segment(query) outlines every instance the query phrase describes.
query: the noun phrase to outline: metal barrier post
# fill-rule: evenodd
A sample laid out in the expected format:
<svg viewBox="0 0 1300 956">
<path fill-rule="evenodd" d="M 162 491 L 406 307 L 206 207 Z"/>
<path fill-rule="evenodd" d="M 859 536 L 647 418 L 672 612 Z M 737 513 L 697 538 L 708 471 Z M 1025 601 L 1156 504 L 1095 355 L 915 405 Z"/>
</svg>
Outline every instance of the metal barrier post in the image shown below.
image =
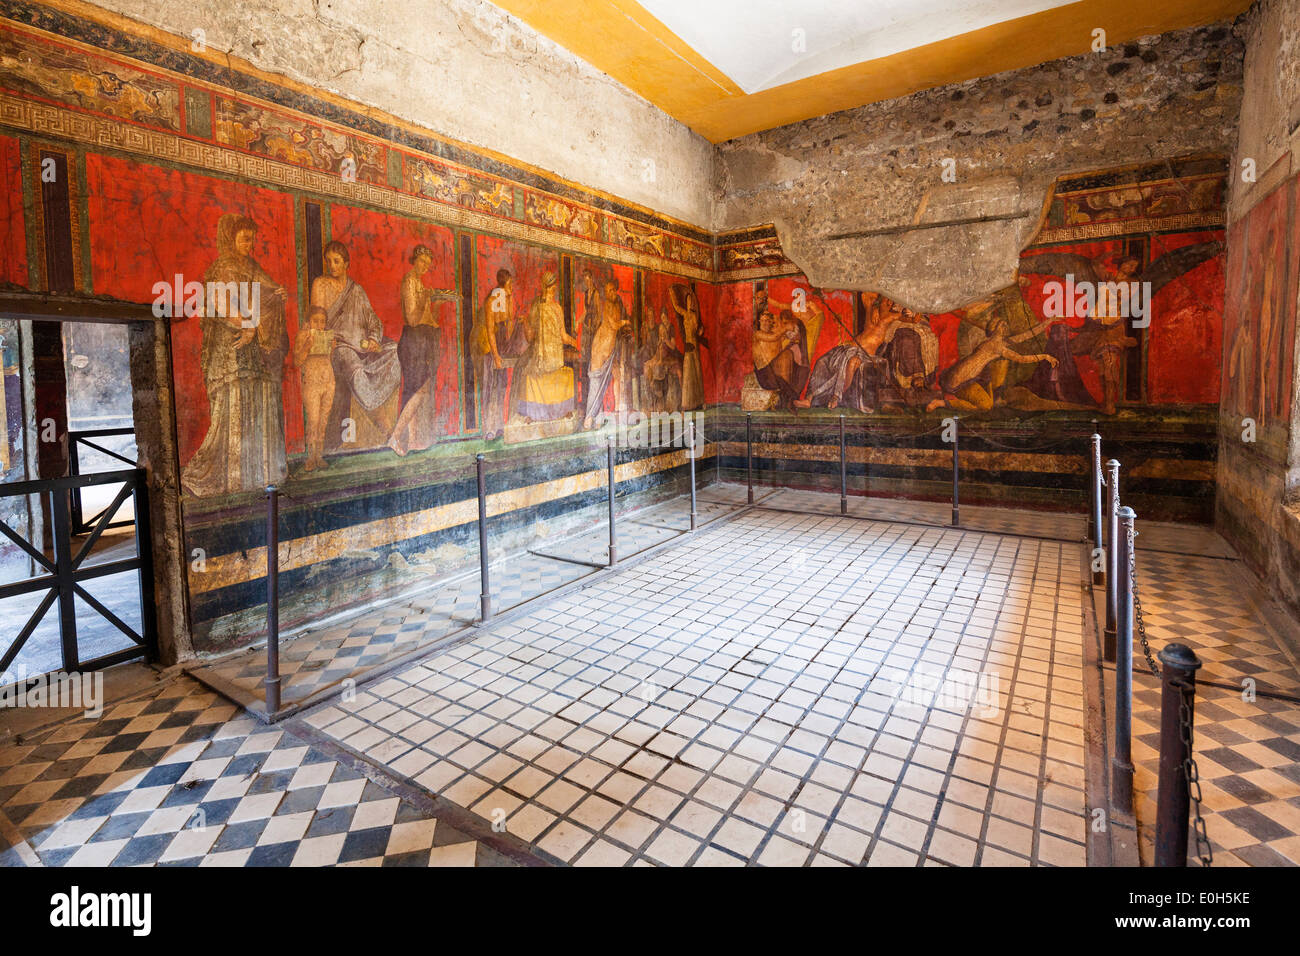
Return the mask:
<svg viewBox="0 0 1300 956">
<path fill-rule="evenodd" d="M 846 455 L 845 416 L 840 414 L 839 421 L 840 464 L 840 510 L 842 515 L 847 514 L 847 488 Z"/>
<path fill-rule="evenodd" d="M 696 466 L 695 462 L 696 452 L 695 442 L 696 438 L 695 423 L 692 419 L 689 423 L 688 434 L 689 438 L 688 453 L 690 468 L 690 530 L 695 531 L 697 527 L 696 482 Z"/>
<path fill-rule="evenodd" d="M 1190 728 L 1193 718 L 1196 672 L 1202 664 L 1193 651 L 1182 643 L 1169 643 L 1158 654 L 1162 667 L 1161 722 L 1155 848 L 1155 865 L 1159 867 L 1185 867 L 1187 863 L 1190 800 L 1187 767 L 1192 754 Z M 1183 734 L 1183 721 L 1188 723 L 1189 733 Z"/>
<path fill-rule="evenodd" d="M 752 465 L 752 414 L 747 413 L 746 418 L 747 471 L 747 483 L 748 491 L 747 500 L 749 504 L 754 504 L 754 499 Z"/>
<path fill-rule="evenodd" d="M 487 527 L 485 469 L 485 455 L 479 452 L 476 456 L 478 520 L 480 563 L 481 606 L 481 619 L 485 624 L 492 616 L 489 574 L 489 556 L 487 536 Z"/>
<path fill-rule="evenodd" d="M 1102 515 L 1103 509 L 1103 492 L 1104 480 L 1101 469 L 1101 436 L 1095 432 L 1091 437 L 1091 470 L 1092 481 L 1091 488 L 1090 533 L 1094 546 L 1094 562 L 1097 555 L 1104 555 L 1104 536 Z M 1094 585 L 1103 584 L 1105 577 L 1104 568 L 1093 567 L 1092 579 Z"/>
<path fill-rule="evenodd" d="M 1123 507 L 1118 512 L 1119 537 L 1111 545 L 1117 554 L 1118 575 L 1116 581 L 1118 599 L 1115 656 L 1115 736 L 1112 760 L 1113 802 L 1118 807 L 1129 809 L 1133 806 L 1133 765 L 1131 759 L 1132 677 L 1132 661 L 1134 610 L 1131 570 L 1131 552 L 1135 514 L 1131 508 Z"/>
<path fill-rule="evenodd" d="M 278 571 L 278 552 L 279 544 L 278 521 L 278 488 L 274 484 L 266 487 L 267 499 L 267 573 L 267 673 L 264 683 L 266 695 L 266 708 L 268 716 L 272 716 L 279 711 L 281 700 L 281 680 L 279 669 Z"/>
<path fill-rule="evenodd" d="M 1106 513 L 1107 537 L 1105 554 L 1107 559 L 1106 584 L 1106 620 L 1103 638 L 1103 657 L 1106 662 L 1114 662 L 1116 650 L 1116 622 L 1118 597 L 1117 588 L 1119 561 L 1119 549 L 1116 544 L 1119 531 L 1119 473 L 1120 463 L 1113 458 L 1107 462 L 1107 483 L 1110 493 L 1110 503 Z"/>
<path fill-rule="evenodd" d="M 609 439 L 607 447 L 607 471 L 609 526 L 609 547 L 608 566 L 613 567 L 616 563 L 615 496 L 616 485 L 615 472 L 615 451 L 613 440 Z"/>
<path fill-rule="evenodd" d="M 958 417 L 953 415 L 953 437 L 952 444 L 953 448 L 952 459 L 953 468 L 952 481 L 952 527 L 959 527 L 959 457 L 958 434 Z"/>
</svg>

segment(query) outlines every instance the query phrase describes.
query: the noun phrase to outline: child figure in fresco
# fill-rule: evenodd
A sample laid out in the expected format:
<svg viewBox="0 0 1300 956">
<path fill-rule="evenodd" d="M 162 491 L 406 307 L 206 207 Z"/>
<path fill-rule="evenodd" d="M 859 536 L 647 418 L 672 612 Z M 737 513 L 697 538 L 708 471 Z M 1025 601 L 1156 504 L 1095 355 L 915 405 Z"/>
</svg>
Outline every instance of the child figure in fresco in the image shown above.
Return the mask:
<svg viewBox="0 0 1300 956">
<path fill-rule="evenodd" d="M 303 471 L 311 471 L 328 465 L 323 456 L 327 423 L 335 391 L 335 382 L 331 359 L 337 333 L 326 328 L 327 316 L 326 310 L 318 306 L 310 309 L 308 316 L 308 326 L 299 333 L 294 348 L 294 361 L 300 372 L 306 423 L 308 457 Z"/>
</svg>

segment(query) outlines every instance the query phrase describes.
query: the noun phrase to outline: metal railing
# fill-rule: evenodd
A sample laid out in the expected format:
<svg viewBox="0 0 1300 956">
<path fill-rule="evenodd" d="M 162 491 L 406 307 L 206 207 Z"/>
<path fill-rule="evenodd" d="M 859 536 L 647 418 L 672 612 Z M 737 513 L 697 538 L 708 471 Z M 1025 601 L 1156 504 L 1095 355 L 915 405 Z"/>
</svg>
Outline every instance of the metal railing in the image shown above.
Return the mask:
<svg viewBox="0 0 1300 956">
<path fill-rule="evenodd" d="M 120 462 L 133 469 L 138 467 L 138 463 L 89 439 L 136 434 L 133 427 L 68 430 L 69 474 L 73 476 L 81 476 L 81 446 L 86 447 Z M 71 489 L 70 509 L 72 533 L 77 536 L 89 533 L 98 524 L 103 512 L 88 519 L 84 518 L 84 509 L 81 486 Z M 104 528 L 117 528 L 131 525 L 135 518 L 108 522 Z"/>
<path fill-rule="evenodd" d="M 43 590 L 47 592 L 7 647 L 0 644 L 0 672 L 7 671 L 50 610 L 57 603 L 62 668 L 66 671 L 96 669 L 139 657 L 156 657 L 157 639 L 146 471 L 137 469 L 0 484 L 0 496 L 41 496 L 47 499 L 51 523 L 52 558 L 41 545 L 0 521 L 0 533 L 30 558 L 39 573 L 24 580 L 0 585 L 0 601 Z M 85 582 L 133 570 L 137 576 L 140 619 L 140 630 L 129 625 L 86 589 Z M 131 641 L 124 648 L 84 661 L 78 639 L 77 598 Z M 135 511 L 135 556 L 86 564 L 105 530 L 112 525 L 108 519 L 130 498 Z M 110 506 L 99 515 L 84 541 L 75 542 L 71 516 L 73 492 L 86 487 L 121 484 Z"/>
<path fill-rule="evenodd" d="M 947 417 L 951 420 L 952 470 L 951 489 L 952 527 L 960 527 L 960 461 L 958 427 L 959 417 L 954 415 Z M 838 425 L 839 433 L 840 515 L 848 515 L 847 454 L 845 415 L 840 415 Z M 752 413 L 746 413 L 746 469 L 747 503 L 751 505 L 755 504 L 753 477 L 753 456 Z"/>
<path fill-rule="evenodd" d="M 279 498 L 284 493 L 272 484 L 266 488 L 267 513 L 266 520 L 267 600 L 267 662 L 264 683 L 267 714 L 274 717 L 280 709 L 282 692 L 279 658 L 280 651 L 278 583 L 279 573 Z M 490 580 L 487 495 L 486 456 L 479 452 L 475 457 L 478 547 L 479 555 L 480 624 L 488 623 L 493 618 L 493 597 Z M 617 566 L 616 457 L 614 441 L 609 439 L 605 451 L 609 543 L 606 567 L 611 569 Z M 689 462 L 690 532 L 697 531 L 696 434 L 694 420 L 686 423 L 686 451 Z"/>
<path fill-rule="evenodd" d="M 1106 463 L 1106 477 L 1101 476 L 1100 435 L 1092 435 L 1093 460 L 1090 511 L 1093 522 L 1091 541 L 1105 559 L 1099 563 L 1094 549 L 1093 581 L 1096 585 L 1098 567 L 1104 565 L 1106 620 L 1103 635 L 1103 660 L 1115 664 L 1114 734 L 1110 771 L 1112 803 L 1127 814 L 1133 809 L 1132 716 L 1135 625 L 1149 670 L 1162 681 L 1154 864 L 1159 867 L 1186 867 L 1190 828 L 1195 827 L 1197 856 L 1203 866 L 1211 866 L 1213 858 L 1201 810 L 1199 777 L 1193 749 L 1196 672 L 1201 664 L 1193 650 L 1181 643 L 1169 643 L 1158 655 L 1163 667 L 1156 665 L 1148 643 L 1137 584 L 1135 511 L 1121 504 L 1119 489 L 1119 462 L 1113 459 Z M 1109 492 L 1109 506 L 1103 521 L 1103 488 Z M 1103 544 L 1103 523 L 1107 531 Z"/>
</svg>

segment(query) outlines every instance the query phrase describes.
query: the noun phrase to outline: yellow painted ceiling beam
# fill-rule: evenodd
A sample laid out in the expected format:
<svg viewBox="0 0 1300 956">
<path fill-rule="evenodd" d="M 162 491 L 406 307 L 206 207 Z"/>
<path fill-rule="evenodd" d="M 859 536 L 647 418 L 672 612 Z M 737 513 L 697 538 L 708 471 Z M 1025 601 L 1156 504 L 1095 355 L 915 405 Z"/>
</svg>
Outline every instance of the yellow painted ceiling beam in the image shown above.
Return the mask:
<svg viewBox="0 0 1300 956">
<path fill-rule="evenodd" d="M 1250 0 L 1084 0 L 748 95 L 634 0 L 493 0 L 499 5 L 715 143 L 766 129 L 923 90 L 1088 52 L 1092 48 L 1094 28 L 1104 28 L 1109 47 L 1141 37 L 1232 18 L 1250 6 Z"/>
</svg>

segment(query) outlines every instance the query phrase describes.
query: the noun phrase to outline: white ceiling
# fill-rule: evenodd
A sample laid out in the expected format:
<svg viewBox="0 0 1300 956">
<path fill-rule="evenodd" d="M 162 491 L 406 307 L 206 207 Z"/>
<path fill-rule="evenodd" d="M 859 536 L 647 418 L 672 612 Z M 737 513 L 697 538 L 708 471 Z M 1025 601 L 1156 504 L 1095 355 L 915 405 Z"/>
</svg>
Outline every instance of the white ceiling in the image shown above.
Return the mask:
<svg viewBox="0 0 1300 956">
<path fill-rule="evenodd" d="M 1023 16 L 1069 4 L 1071 0 L 811 0 L 640 0 L 641 5 L 748 94 L 850 65 L 882 57 Z M 802 30 L 803 50 L 797 50 L 794 30 Z"/>
</svg>

